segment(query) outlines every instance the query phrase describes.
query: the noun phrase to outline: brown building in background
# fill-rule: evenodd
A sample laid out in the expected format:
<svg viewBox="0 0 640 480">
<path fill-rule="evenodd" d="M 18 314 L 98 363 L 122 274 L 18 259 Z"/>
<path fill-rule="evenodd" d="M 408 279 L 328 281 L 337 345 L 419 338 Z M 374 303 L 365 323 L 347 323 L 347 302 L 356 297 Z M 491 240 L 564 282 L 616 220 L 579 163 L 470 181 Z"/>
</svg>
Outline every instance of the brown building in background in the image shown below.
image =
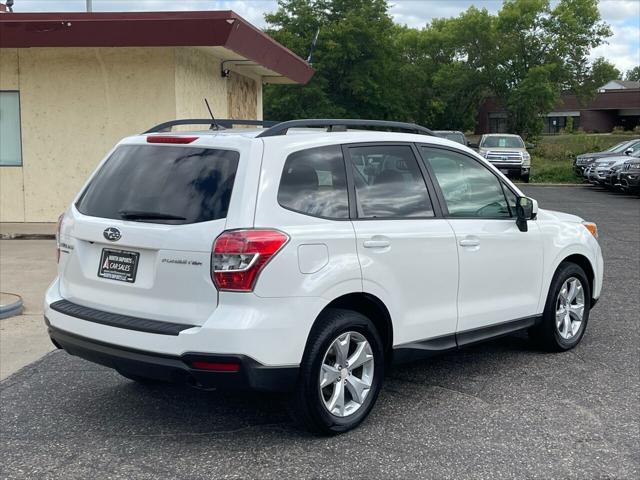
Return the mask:
<svg viewBox="0 0 640 480">
<path fill-rule="evenodd" d="M 557 134 L 566 126 L 567 118 L 572 116 L 574 129 L 580 128 L 587 132 L 609 132 L 615 127 L 621 127 L 628 130 L 640 125 L 640 82 L 634 82 L 613 81 L 598 89 L 595 97 L 590 101 L 584 104 L 580 103 L 575 95 L 563 95 L 553 110 L 544 117 L 544 134 Z M 507 129 L 507 114 L 496 97 L 490 97 L 480 106 L 475 134 L 492 133 L 504 133 Z"/>
</svg>

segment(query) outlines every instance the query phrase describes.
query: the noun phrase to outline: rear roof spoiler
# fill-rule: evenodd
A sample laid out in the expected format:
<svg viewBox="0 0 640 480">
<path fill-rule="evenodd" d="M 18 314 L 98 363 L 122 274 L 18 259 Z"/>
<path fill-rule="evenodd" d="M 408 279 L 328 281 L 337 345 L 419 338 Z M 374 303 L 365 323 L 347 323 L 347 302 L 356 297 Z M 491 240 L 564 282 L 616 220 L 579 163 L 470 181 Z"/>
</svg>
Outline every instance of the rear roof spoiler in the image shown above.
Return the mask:
<svg viewBox="0 0 640 480">
<path fill-rule="evenodd" d="M 185 125 L 209 125 L 209 128 L 213 130 L 229 128 L 233 128 L 234 125 L 267 127 L 271 127 L 281 122 L 273 121 L 254 120 L 232 119 L 184 119 L 168 121 L 157 125 L 142 133 L 147 134 L 165 132 L 174 126 Z"/>
</svg>

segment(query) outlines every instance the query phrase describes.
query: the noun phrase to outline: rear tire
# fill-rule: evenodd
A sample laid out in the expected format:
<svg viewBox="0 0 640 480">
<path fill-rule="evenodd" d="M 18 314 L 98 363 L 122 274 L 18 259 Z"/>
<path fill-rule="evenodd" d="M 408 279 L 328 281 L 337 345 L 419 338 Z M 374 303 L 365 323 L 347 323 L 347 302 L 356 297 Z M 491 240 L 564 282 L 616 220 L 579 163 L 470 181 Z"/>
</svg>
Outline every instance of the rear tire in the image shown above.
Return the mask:
<svg viewBox="0 0 640 480">
<path fill-rule="evenodd" d="M 530 329 L 529 333 L 533 340 L 542 348 L 549 351 L 565 351 L 573 348 L 582 340 L 589 318 L 591 298 L 590 286 L 586 275 L 581 267 L 574 263 L 564 262 L 557 269 L 550 286 L 541 323 Z"/>
<path fill-rule="evenodd" d="M 380 335 L 369 318 L 355 311 L 340 309 L 329 309 L 322 313 L 310 334 L 300 368 L 300 375 L 296 389 L 290 400 L 290 411 L 296 421 L 312 432 L 331 435 L 348 431 L 356 427 L 367 417 L 374 405 L 380 390 L 384 374 L 384 351 Z"/>
</svg>

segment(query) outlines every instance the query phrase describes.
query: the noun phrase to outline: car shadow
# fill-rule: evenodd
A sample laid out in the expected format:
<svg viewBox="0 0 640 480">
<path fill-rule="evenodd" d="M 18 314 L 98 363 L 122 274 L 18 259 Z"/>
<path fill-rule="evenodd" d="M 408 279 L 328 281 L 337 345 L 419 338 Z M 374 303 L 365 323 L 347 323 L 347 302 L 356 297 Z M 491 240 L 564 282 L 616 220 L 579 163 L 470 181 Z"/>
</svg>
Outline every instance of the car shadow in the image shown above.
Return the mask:
<svg viewBox="0 0 640 480">
<path fill-rule="evenodd" d="M 63 412 L 72 413 L 76 424 L 83 428 L 112 434 L 155 435 L 163 436 L 178 435 L 192 436 L 226 434 L 253 429 L 280 435 L 310 436 L 294 423 L 288 413 L 289 395 L 244 391 L 206 391 L 176 384 L 142 384 L 125 379 L 112 370 L 100 368 L 86 371 L 79 378 L 74 368 L 62 381 L 67 384 L 63 391 L 75 393 L 62 402 Z M 510 369 L 519 369 L 522 363 L 531 362 L 530 356 L 540 354 L 531 347 L 525 335 L 515 334 L 487 342 L 408 364 L 392 367 L 388 372 L 379 403 L 385 403 L 385 398 L 400 390 L 422 397 L 425 390 L 438 386 L 475 396 L 492 376 L 508 376 Z M 85 362 L 74 357 L 73 362 Z M 78 391 L 86 388 L 85 394 Z M 393 407 L 386 405 L 386 411 Z"/>
</svg>

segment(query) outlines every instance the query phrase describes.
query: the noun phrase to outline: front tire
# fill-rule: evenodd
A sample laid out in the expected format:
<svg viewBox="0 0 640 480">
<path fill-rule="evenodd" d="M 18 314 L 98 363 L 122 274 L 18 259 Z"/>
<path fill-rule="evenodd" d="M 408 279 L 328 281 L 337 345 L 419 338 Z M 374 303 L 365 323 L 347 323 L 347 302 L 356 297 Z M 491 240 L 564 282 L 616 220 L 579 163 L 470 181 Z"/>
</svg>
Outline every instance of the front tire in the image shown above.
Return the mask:
<svg viewBox="0 0 640 480">
<path fill-rule="evenodd" d="M 581 340 L 584 334 L 589 317 L 591 297 L 590 286 L 584 270 L 576 264 L 563 261 L 558 268 L 551 283 L 541 323 L 530 330 L 530 334 L 537 343 L 543 348 L 550 351 L 564 351 L 574 348 Z"/>
<path fill-rule="evenodd" d="M 521 175 L 520 177 L 521 181 L 525 183 L 529 183 L 530 181 L 530 174 L 528 173 L 524 175 Z"/>
<path fill-rule="evenodd" d="M 300 375 L 296 389 L 291 399 L 290 410 L 296 420 L 311 431 L 324 434 L 336 434 L 348 431 L 359 425 L 368 415 L 375 403 L 380 390 L 384 373 L 384 353 L 383 346 L 379 333 L 369 318 L 355 311 L 340 309 L 327 309 L 319 318 L 309 337 L 300 369 Z"/>
</svg>

